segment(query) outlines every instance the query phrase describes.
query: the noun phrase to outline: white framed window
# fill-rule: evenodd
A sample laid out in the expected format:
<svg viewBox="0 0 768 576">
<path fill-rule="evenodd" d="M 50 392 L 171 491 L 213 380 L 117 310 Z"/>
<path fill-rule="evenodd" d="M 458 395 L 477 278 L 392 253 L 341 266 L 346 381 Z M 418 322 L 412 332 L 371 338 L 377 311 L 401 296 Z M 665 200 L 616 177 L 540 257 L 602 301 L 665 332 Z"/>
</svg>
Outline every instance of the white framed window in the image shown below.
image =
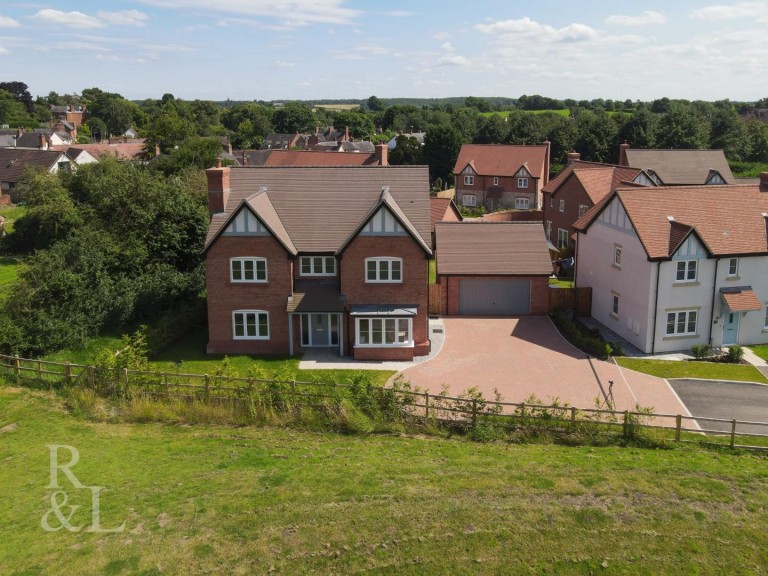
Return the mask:
<svg viewBox="0 0 768 576">
<path fill-rule="evenodd" d="M 233 339 L 237 340 L 242 339 L 269 340 L 269 314 L 267 311 L 255 310 L 238 310 L 233 312 Z"/>
<path fill-rule="evenodd" d="M 685 310 L 667 313 L 666 335 L 695 335 L 697 331 L 697 310 Z"/>
<path fill-rule="evenodd" d="M 493 177 L 493 185 L 498 185 L 499 183 L 499 177 Z"/>
<path fill-rule="evenodd" d="M 618 245 L 614 245 L 614 254 L 613 265 L 616 267 L 621 268 L 622 252 L 622 247 Z"/>
<path fill-rule="evenodd" d="M 470 195 L 464 194 L 462 197 L 462 203 L 464 206 L 471 207 L 475 207 L 476 205 L 476 196 L 474 195 Z"/>
<path fill-rule="evenodd" d="M 619 294 L 616 293 L 612 293 L 612 300 L 611 315 L 615 317 L 618 317 L 619 309 Z"/>
<path fill-rule="evenodd" d="M 267 262 L 265 258 L 255 257 L 239 257 L 230 259 L 230 281 L 236 283 L 263 283 L 267 282 Z"/>
<path fill-rule="evenodd" d="M 579 204 L 578 212 L 578 216 L 581 217 L 586 213 L 589 208 L 587 205 Z"/>
<path fill-rule="evenodd" d="M 412 328 L 412 318 L 356 318 L 356 346 L 363 347 L 413 347 Z"/>
<path fill-rule="evenodd" d="M 560 212 L 564 212 L 565 208 L 565 201 L 564 199 L 560 199 L 559 202 L 559 210 Z"/>
<path fill-rule="evenodd" d="M 563 229 L 558 229 L 558 242 L 557 247 L 560 249 L 564 249 L 568 247 L 568 231 Z"/>
<path fill-rule="evenodd" d="M 676 282 L 687 282 L 696 281 L 697 277 L 697 260 L 682 260 L 677 262 L 676 273 Z"/>
<path fill-rule="evenodd" d="M 403 263 L 402 258 L 384 257 L 365 258 L 365 277 L 367 283 L 398 283 L 402 282 Z"/>
<path fill-rule="evenodd" d="M 738 266 L 739 258 L 729 258 L 728 271 L 727 277 L 736 277 L 738 274 Z"/>
<path fill-rule="evenodd" d="M 529 209 L 529 199 L 527 198 L 515 198 L 515 209 L 518 209 L 525 210 Z"/>
<path fill-rule="evenodd" d="M 302 276 L 333 276 L 336 274 L 335 259 L 333 256 L 302 256 L 300 259 L 300 268 Z"/>
<path fill-rule="evenodd" d="M 518 178 L 517 183 L 518 188 L 528 188 L 528 178 L 526 177 L 522 177 Z"/>
<path fill-rule="evenodd" d="M 552 229 L 552 221 L 547 220 L 546 225 L 546 236 L 549 241 L 551 241 Z"/>
<path fill-rule="evenodd" d="M 474 183 L 474 176 L 472 175 L 465 175 L 464 178 L 464 184 L 467 185 L 473 185 Z"/>
<path fill-rule="evenodd" d="M 765 309 L 764 328 L 764 329 L 768 330 L 768 305 L 766 305 Z"/>
</svg>

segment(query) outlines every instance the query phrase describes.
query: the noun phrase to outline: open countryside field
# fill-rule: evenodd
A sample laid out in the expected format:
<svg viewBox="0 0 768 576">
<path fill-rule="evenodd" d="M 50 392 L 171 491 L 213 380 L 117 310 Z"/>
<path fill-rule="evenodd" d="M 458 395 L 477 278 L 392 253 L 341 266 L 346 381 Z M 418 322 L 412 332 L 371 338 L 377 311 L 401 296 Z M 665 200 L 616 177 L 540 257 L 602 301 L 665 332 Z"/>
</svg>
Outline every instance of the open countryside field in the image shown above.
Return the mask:
<svg viewBox="0 0 768 576">
<path fill-rule="evenodd" d="M 253 427 L 94 424 L 69 414 L 59 399 L 51 394 L 0 386 L 0 479 L 4 493 L 0 530 L 5 537 L 0 552 L 0 573 L 8 575 L 103 574 L 452 574 L 761 574 L 768 562 L 768 469 L 763 455 L 680 447 L 668 450 L 610 447 L 602 448 L 498 443 L 478 444 L 459 439 L 419 438 L 392 435 L 350 436 Z M 111 529 L 125 522 L 123 533 L 45 532 L 40 520 L 50 508 L 48 444 L 66 444 L 79 450 L 80 462 L 71 470 L 84 485 L 102 485 L 100 526 Z M 72 516 L 72 525 L 87 526 L 91 519 L 90 490 L 75 490 L 62 475 L 60 480 L 71 505 L 83 505 Z"/>
<path fill-rule="evenodd" d="M 334 112 L 355 110 L 361 106 L 358 104 L 319 104 L 315 105 L 313 111 L 315 111 L 318 109 L 322 109 Z"/>
</svg>

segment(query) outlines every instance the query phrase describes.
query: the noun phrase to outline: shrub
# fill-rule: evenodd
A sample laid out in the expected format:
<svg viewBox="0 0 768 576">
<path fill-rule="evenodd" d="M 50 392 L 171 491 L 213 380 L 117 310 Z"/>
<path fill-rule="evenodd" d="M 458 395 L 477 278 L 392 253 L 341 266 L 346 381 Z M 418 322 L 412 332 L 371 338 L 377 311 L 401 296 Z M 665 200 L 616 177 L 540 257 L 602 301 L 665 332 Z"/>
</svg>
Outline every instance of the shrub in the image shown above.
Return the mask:
<svg viewBox="0 0 768 576">
<path fill-rule="evenodd" d="M 712 344 L 702 344 L 692 345 L 691 352 L 695 359 L 703 359 L 712 356 L 713 350 Z"/>
<path fill-rule="evenodd" d="M 737 345 L 730 346 L 726 355 L 726 361 L 730 363 L 739 363 L 743 359 L 744 351 L 742 347 Z"/>
<path fill-rule="evenodd" d="M 592 331 L 580 328 L 575 321 L 572 320 L 566 312 L 560 311 L 552 314 L 551 317 L 566 339 L 578 348 L 590 355 L 601 359 L 605 359 L 612 355 L 621 351 L 619 346 L 615 351 L 611 345 L 603 340 L 599 335 L 599 331 Z"/>
</svg>

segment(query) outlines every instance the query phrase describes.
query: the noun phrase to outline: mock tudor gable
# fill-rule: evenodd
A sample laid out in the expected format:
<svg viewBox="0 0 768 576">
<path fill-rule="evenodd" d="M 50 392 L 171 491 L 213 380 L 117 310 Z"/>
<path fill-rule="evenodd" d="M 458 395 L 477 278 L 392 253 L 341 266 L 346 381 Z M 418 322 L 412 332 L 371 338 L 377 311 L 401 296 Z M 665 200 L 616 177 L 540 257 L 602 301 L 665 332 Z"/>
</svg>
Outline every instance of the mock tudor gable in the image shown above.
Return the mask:
<svg viewBox="0 0 768 576">
<path fill-rule="evenodd" d="M 425 167 L 219 167 L 208 171 L 212 218 L 205 249 L 209 303 L 209 351 L 219 353 L 288 354 L 314 347 L 332 348 L 360 359 L 409 359 L 429 351 L 427 324 L 427 258 L 431 255 L 428 171 Z"/>
</svg>

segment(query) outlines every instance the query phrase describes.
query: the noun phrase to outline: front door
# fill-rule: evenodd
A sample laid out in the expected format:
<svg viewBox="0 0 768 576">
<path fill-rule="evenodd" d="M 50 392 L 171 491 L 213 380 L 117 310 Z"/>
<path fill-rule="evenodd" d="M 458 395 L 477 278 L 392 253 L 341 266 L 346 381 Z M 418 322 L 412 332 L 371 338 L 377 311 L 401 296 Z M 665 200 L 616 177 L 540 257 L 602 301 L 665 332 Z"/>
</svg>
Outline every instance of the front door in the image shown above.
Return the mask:
<svg viewBox="0 0 768 576">
<path fill-rule="evenodd" d="M 311 321 L 312 343 L 313 346 L 329 346 L 329 318 L 328 314 L 311 314 Z"/>
<path fill-rule="evenodd" d="M 736 344 L 738 340 L 738 333 L 740 313 L 736 312 L 736 313 L 727 311 L 724 320 L 722 345 L 727 346 Z"/>
</svg>

